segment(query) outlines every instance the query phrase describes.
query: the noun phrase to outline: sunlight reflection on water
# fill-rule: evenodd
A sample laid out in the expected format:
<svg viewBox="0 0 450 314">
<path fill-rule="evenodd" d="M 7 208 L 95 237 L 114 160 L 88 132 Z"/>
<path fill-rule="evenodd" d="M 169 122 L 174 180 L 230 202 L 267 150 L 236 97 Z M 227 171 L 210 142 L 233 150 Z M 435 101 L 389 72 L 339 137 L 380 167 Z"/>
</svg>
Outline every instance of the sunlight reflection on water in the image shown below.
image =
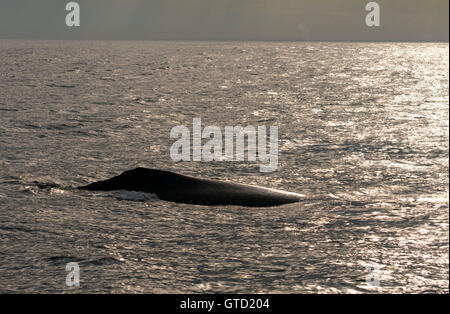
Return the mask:
<svg viewBox="0 0 450 314">
<path fill-rule="evenodd" d="M 0 292 L 73 292 L 64 286 L 65 264 L 72 261 L 79 262 L 82 274 L 79 292 L 271 292 L 336 293 L 448 292 L 448 86 L 448 44 L 380 43 L 203 43 L 159 42 L 61 42 L 1 41 L 0 111 L 1 179 L 0 200 Z M 306 194 L 307 201 L 265 210 L 223 206 L 213 208 L 164 202 L 138 194 L 76 192 L 73 187 L 115 175 L 139 165 L 171 170 L 188 174 L 254 184 Z M 278 125 L 280 137 L 279 170 L 263 176 L 253 163 L 173 163 L 169 158 L 170 128 L 180 124 L 191 125 L 193 117 L 201 117 L 205 125 Z M 368 265 L 379 266 L 379 286 L 367 285 Z"/>
</svg>

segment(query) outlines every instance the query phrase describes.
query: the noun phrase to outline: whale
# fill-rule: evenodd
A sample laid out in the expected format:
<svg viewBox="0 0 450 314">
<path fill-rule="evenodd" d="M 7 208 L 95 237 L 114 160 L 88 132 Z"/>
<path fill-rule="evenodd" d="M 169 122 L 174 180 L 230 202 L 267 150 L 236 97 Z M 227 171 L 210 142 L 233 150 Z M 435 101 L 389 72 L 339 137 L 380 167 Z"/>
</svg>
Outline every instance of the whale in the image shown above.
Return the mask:
<svg viewBox="0 0 450 314">
<path fill-rule="evenodd" d="M 194 177 L 163 170 L 153 169 L 138 167 L 138 168 L 126 171 L 119 175 L 106 180 L 92 183 L 78 188 L 90 191 L 108 191 L 121 190 L 150 193 L 155 194 L 161 200 L 179 203 L 202 205 L 210 206 L 217 205 L 233 205 L 249 207 L 269 207 L 298 202 L 302 200 L 305 196 L 301 194 L 268 188 L 226 181 L 211 179 Z"/>
</svg>

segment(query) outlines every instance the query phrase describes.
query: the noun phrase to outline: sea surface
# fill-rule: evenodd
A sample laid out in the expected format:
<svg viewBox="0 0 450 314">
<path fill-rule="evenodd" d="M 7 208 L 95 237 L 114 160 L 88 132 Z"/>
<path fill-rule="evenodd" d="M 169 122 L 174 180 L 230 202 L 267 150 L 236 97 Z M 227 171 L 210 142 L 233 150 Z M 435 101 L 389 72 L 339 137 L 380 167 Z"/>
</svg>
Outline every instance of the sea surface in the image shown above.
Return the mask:
<svg viewBox="0 0 450 314">
<path fill-rule="evenodd" d="M 406 293 L 449 293 L 449 43 L 166 42 L 98 41 L 1 41 L 0 46 L 0 292 L 49 293 Z M 304 202 L 269 208 L 185 205 L 162 201 L 139 193 L 78 191 L 75 187 L 120 174 L 138 166 L 175 171 L 184 174 L 264 186 L 306 194 Z M 279 163 L 277 172 L 259 173 L 259 162 L 173 162 L 168 152 L 173 143 L 169 131 L 180 123 L 191 129 L 193 118 L 201 118 L 203 126 L 279 126 Z M 66 263 L 77 262 L 80 268 L 80 287 L 66 286 Z"/>
</svg>

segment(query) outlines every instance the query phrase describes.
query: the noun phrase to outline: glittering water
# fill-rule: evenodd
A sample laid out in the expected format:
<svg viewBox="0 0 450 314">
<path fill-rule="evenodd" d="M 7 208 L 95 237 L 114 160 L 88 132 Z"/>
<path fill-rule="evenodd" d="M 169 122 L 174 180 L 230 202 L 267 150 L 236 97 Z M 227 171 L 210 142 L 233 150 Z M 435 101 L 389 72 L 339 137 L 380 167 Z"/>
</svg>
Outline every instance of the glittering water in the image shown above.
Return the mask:
<svg viewBox="0 0 450 314">
<path fill-rule="evenodd" d="M 292 43 L 88 42 L 0 41 L 0 292 L 287 292 L 291 293 L 342 292 L 449 292 L 448 124 L 449 52 L 447 43 Z M 125 197 L 116 193 L 95 193 L 73 190 L 75 186 L 110 177 L 137 166 L 172 170 L 187 174 L 261 185 L 306 194 L 305 202 L 273 208 L 206 207 L 171 203 L 153 199 Z M 201 117 L 204 125 L 277 125 L 279 129 L 279 167 L 277 172 L 266 174 L 259 173 L 259 162 L 173 163 L 169 157 L 170 129 L 179 124 L 191 126 L 193 117 Z M 65 264 L 78 261 L 81 271 L 79 289 L 65 287 Z M 369 266 L 375 267 L 379 287 L 365 281 L 372 276 Z"/>
</svg>

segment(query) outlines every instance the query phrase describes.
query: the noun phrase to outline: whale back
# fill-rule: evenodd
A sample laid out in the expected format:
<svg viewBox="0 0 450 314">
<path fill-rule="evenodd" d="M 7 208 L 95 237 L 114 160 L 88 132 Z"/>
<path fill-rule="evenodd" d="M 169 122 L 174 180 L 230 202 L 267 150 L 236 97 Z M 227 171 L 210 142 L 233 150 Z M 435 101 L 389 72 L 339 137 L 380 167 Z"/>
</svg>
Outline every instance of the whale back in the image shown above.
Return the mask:
<svg viewBox="0 0 450 314">
<path fill-rule="evenodd" d="M 119 175 L 107 180 L 95 182 L 80 188 L 95 191 L 106 191 L 119 190 L 142 191 L 152 193 L 154 193 L 158 190 L 174 188 L 180 188 L 188 185 L 191 181 L 185 176 L 168 171 L 139 167 L 135 169 L 126 171 Z"/>
<path fill-rule="evenodd" d="M 208 205 L 234 205 L 258 207 L 267 206 L 275 206 L 288 203 L 297 202 L 302 199 L 303 195 L 294 193 L 254 186 L 210 179 L 197 178 L 162 170 L 141 168 L 126 171 L 115 177 L 102 181 L 95 182 L 79 188 L 94 191 L 108 191 L 119 190 L 138 191 L 156 194 L 161 199 L 174 202 L 191 204 Z"/>
</svg>

